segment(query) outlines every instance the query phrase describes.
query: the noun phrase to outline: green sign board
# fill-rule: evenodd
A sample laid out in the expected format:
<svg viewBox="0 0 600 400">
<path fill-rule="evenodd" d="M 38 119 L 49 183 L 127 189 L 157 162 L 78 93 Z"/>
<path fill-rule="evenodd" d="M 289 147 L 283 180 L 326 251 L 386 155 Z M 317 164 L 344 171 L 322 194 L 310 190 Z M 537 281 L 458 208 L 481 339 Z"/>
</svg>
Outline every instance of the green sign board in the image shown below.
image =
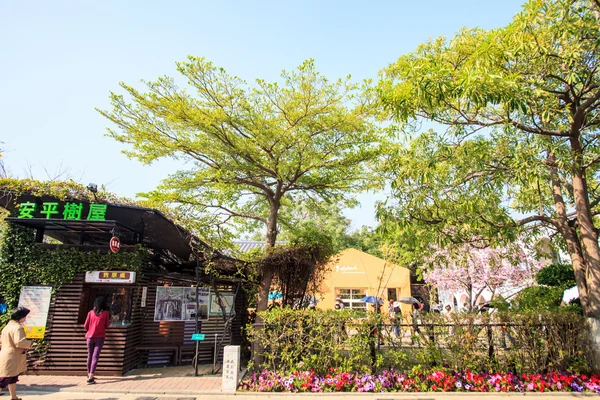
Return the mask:
<svg viewBox="0 0 600 400">
<path fill-rule="evenodd" d="M 40 218 L 49 219 L 77 220 L 100 221 L 106 221 L 107 204 L 97 204 L 93 203 L 86 207 L 86 211 L 84 214 L 84 204 L 80 202 L 43 202 L 39 204 L 35 202 L 28 201 L 18 204 L 17 213 L 17 218 L 24 219 Z"/>
<path fill-rule="evenodd" d="M 191 340 L 196 341 L 204 341 L 205 339 L 205 334 L 195 333 L 196 334 L 192 334 L 192 336 Z"/>
</svg>

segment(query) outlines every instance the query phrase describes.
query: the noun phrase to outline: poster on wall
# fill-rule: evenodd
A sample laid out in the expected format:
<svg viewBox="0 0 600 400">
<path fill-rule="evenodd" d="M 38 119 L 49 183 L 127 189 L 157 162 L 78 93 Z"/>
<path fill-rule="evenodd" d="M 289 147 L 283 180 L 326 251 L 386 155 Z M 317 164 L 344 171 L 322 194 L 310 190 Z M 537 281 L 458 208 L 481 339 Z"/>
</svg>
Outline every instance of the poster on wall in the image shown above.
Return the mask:
<svg viewBox="0 0 600 400">
<path fill-rule="evenodd" d="M 221 300 L 227 314 L 230 314 L 232 310 L 234 301 L 234 295 L 231 293 L 220 293 Z M 210 296 L 210 315 L 224 314 L 219 304 L 217 295 L 213 293 Z"/>
<path fill-rule="evenodd" d="M 40 339 L 44 338 L 51 296 L 52 287 L 44 286 L 24 286 L 21 291 L 18 306 L 28 308 L 30 311 L 23 326 L 27 339 Z"/>
<path fill-rule="evenodd" d="M 168 321 L 194 321 L 196 316 L 196 287 L 190 287 L 158 286 L 156 290 L 156 297 L 154 319 L 155 322 Z M 207 288 L 198 287 L 198 299 L 199 307 L 198 314 L 199 320 L 204 321 L 208 320 L 209 314 L 209 304 L 210 290 Z"/>
</svg>

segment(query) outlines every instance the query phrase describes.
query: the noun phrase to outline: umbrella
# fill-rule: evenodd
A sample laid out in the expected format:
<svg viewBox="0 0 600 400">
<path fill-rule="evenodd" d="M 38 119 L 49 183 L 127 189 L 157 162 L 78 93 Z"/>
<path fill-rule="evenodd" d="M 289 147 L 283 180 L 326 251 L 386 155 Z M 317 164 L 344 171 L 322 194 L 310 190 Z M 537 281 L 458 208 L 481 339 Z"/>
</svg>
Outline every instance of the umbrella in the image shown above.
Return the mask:
<svg viewBox="0 0 600 400">
<path fill-rule="evenodd" d="M 382 299 L 376 299 L 375 296 L 364 296 L 360 301 L 362 302 L 375 304 L 377 301 L 379 304 L 383 304 L 383 303 Z"/>
<path fill-rule="evenodd" d="M 278 292 L 270 292 L 268 296 L 268 300 L 272 300 L 279 299 L 283 298 L 283 297 L 282 293 Z"/>
<path fill-rule="evenodd" d="M 413 297 L 404 297 L 399 300 L 400 303 L 411 304 L 420 304 L 420 301 Z"/>
<path fill-rule="evenodd" d="M 401 306 L 402 303 L 399 301 L 395 301 L 393 302 L 393 306 L 394 308 L 398 307 L 402 307 Z"/>
</svg>

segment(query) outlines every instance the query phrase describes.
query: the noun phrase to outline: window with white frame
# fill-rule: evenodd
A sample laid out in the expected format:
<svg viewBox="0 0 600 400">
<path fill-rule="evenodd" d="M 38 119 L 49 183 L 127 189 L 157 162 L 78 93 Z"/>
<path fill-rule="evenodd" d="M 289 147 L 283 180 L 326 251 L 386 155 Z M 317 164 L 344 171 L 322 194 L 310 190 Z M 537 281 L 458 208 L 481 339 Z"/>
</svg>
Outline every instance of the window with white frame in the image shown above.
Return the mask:
<svg viewBox="0 0 600 400">
<path fill-rule="evenodd" d="M 367 310 L 367 303 L 359 301 L 366 296 L 366 288 L 349 288 L 347 289 L 336 289 L 336 297 L 341 299 L 346 309 L 352 309 Z"/>
</svg>

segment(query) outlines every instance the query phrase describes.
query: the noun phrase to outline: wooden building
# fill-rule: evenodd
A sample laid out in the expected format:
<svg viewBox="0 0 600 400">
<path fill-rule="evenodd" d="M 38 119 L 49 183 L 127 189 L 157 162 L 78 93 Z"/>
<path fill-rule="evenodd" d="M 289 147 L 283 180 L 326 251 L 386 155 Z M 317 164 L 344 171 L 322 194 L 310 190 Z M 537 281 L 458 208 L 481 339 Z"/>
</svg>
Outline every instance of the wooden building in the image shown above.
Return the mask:
<svg viewBox="0 0 600 400">
<path fill-rule="evenodd" d="M 121 375 L 136 367 L 159 364 L 177 365 L 192 362 L 195 352 L 192 333 L 204 333 L 204 340 L 199 342 L 199 363 L 211 363 L 222 356 L 223 346 L 231 344 L 241 344 L 241 331 L 245 314 L 243 294 L 239 280 L 227 277 L 239 268 L 237 261 L 212 251 L 207 246 L 157 210 L 140 207 L 72 199 L 62 200 L 48 196 L 38 197 L 27 194 L 16 195 L 6 191 L 0 194 L 0 206 L 8 210 L 10 215 L 5 222 L 31 230 L 31 244 L 51 255 L 65 249 L 74 249 L 83 253 L 99 252 L 110 261 L 105 266 L 83 265 L 74 278 L 56 288 L 51 297 L 44 338 L 47 345 L 44 350 L 30 353 L 30 373 L 85 375 L 87 351 L 83 323 L 97 296 L 103 296 L 108 300 L 111 323 L 97 370 L 98 375 Z M 114 236 L 120 239 L 120 253 L 140 253 L 139 264 L 125 266 L 110 262 L 112 254 L 108 244 Z M 157 293 L 163 293 L 165 287 L 172 288 L 174 292 L 186 294 L 192 298 L 174 299 L 171 294 L 157 302 Z M 211 292 L 196 309 L 196 286 Z M 205 274 L 204 266 L 209 262 L 219 271 L 219 278 Z M 196 332 L 196 314 L 201 321 Z M 33 286 L 41 282 L 27 282 Z M 164 304 L 166 312 L 159 311 Z"/>
</svg>

